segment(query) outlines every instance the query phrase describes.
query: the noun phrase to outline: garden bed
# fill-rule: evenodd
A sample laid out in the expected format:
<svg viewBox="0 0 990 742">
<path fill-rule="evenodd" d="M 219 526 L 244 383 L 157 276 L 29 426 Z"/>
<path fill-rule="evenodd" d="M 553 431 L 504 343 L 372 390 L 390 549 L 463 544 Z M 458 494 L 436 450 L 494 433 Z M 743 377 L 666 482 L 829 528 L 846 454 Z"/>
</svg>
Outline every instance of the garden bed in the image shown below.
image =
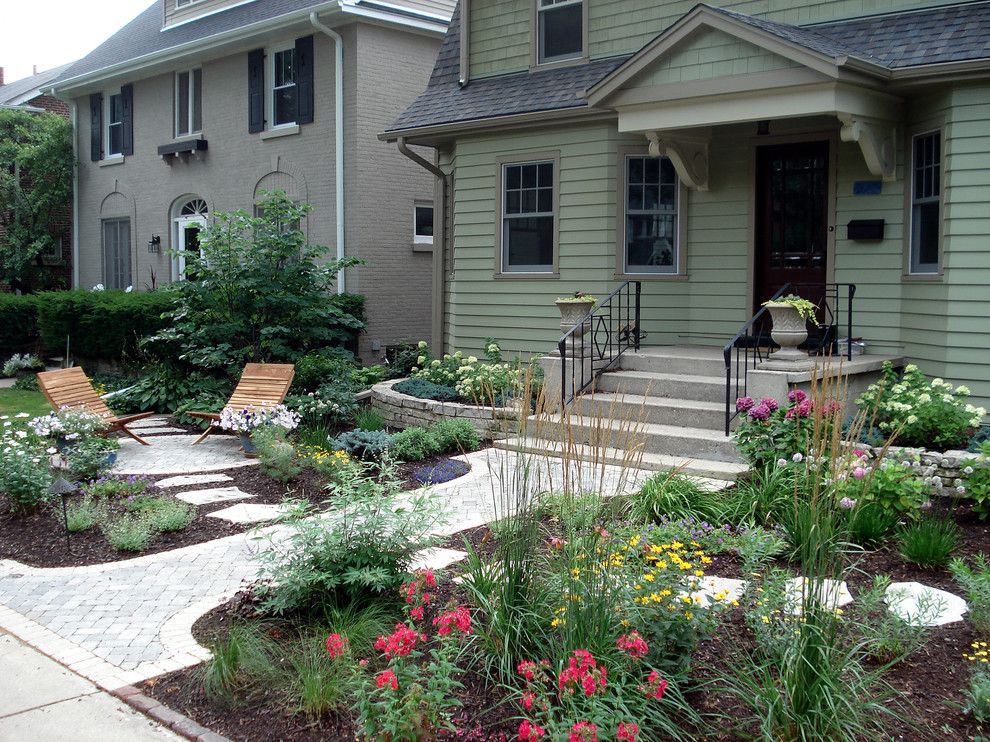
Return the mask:
<svg viewBox="0 0 990 742">
<path fill-rule="evenodd" d="M 976 637 L 968 621 L 930 629 L 921 648 L 883 673 L 885 678 L 903 703 L 903 716 L 885 728 L 885 737 L 918 740 L 965 739 L 981 733 L 979 726 L 958 707 L 970 677 L 962 659 Z M 354 738 L 354 720 L 347 711 L 310 717 L 287 709 L 284 700 L 275 695 L 251 696 L 250 702 L 233 703 L 208 697 L 203 690 L 203 668 L 191 668 L 146 682 L 143 692 L 231 739 L 250 741 L 276 738 L 306 740 Z M 464 688 L 456 694 L 464 706 L 454 715 L 459 738 L 473 740 L 515 739 L 520 711 L 504 700 L 504 694 L 488 686 L 477 665 L 463 676 Z M 700 684 L 715 678 L 745 650 L 753 650 L 753 638 L 745 625 L 742 607 L 727 611 L 711 637 L 700 642 L 693 655 L 694 679 Z M 875 575 L 889 575 L 892 581 L 919 581 L 930 586 L 959 591 L 946 569 L 922 569 L 905 562 L 893 549 L 886 547 L 855 555 L 856 568 L 847 579 L 854 596 L 867 588 Z M 259 621 L 272 636 L 295 631 L 299 625 L 288 619 L 251 619 L 252 610 L 242 597 L 202 617 L 193 628 L 194 636 L 205 645 L 225 636 L 233 622 Z M 747 739 L 745 733 L 733 729 L 746 718 L 746 713 L 733 698 L 708 686 L 690 693 L 688 699 L 695 710 L 721 718 L 720 731 L 705 738 L 725 741 Z M 965 508 L 950 509 L 944 504 L 935 505 L 941 515 L 952 518 L 962 529 L 957 555 L 967 557 L 979 553 L 986 545 L 990 529 Z M 494 537 L 486 526 L 451 535 L 442 546 L 462 549 L 465 538 L 485 555 L 493 551 Z M 723 577 L 742 577 L 740 561 L 733 555 L 715 555 L 706 573 Z M 467 604 L 465 589 L 445 578 L 432 606 Z M 463 564 L 454 564 L 449 573 L 456 574 Z M 789 567 L 780 559 L 770 566 Z M 544 519 L 544 528 L 554 524 Z M 427 626 L 433 613 L 427 612 Z"/>
<path fill-rule="evenodd" d="M 401 429 L 413 426 L 427 426 L 444 419 L 459 419 L 469 421 L 483 438 L 491 438 L 503 435 L 511 429 L 519 414 L 515 407 L 488 407 L 455 402 L 443 402 L 415 397 L 395 391 L 393 387 L 403 380 L 393 380 L 376 384 L 372 389 L 372 408 L 382 416 L 388 428 Z"/>
</svg>

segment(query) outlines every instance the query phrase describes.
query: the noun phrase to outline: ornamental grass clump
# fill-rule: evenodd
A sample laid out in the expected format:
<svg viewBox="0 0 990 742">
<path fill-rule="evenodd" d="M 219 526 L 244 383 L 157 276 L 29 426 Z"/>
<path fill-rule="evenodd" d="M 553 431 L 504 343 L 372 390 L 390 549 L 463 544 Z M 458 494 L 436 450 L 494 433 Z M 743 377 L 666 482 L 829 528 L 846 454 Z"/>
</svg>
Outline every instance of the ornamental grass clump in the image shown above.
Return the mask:
<svg viewBox="0 0 990 742">
<path fill-rule="evenodd" d="M 868 419 L 886 435 L 895 436 L 899 445 L 940 449 L 965 448 L 974 432 L 979 428 L 986 410 L 966 402 L 971 392 L 966 386 L 955 386 L 939 378 L 928 380 L 916 364 L 908 364 L 900 377 L 888 360 L 883 366 L 881 378 L 867 389 L 857 400 L 858 405 L 867 411 Z"/>
</svg>

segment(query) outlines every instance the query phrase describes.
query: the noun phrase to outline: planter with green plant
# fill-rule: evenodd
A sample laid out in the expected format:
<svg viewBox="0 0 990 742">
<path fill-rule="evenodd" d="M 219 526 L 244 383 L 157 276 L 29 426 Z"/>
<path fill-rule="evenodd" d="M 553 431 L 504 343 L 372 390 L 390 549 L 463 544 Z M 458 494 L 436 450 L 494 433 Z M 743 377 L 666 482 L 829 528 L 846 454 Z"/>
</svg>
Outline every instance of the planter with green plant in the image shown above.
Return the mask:
<svg viewBox="0 0 990 742">
<path fill-rule="evenodd" d="M 816 316 L 816 306 L 809 300 L 790 294 L 763 303 L 771 315 L 772 321 L 771 337 L 781 348 L 771 357 L 771 362 L 777 363 L 784 362 L 793 364 L 808 362 L 808 355 L 797 348 L 808 339 L 807 324 L 811 323 L 817 327 L 820 324 Z"/>
<path fill-rule="evenodd" d="M 567 333 L 579 323 L 593 308 L 597 302 L 596 297 L 577 291 L 570 296 L 559 297 L 555 300 L 555 304 L 560 312 L 561 316 L 560 329 L 562 333 Z M 578 332 L 583 333 L 584 329 Z"/>
</svg>

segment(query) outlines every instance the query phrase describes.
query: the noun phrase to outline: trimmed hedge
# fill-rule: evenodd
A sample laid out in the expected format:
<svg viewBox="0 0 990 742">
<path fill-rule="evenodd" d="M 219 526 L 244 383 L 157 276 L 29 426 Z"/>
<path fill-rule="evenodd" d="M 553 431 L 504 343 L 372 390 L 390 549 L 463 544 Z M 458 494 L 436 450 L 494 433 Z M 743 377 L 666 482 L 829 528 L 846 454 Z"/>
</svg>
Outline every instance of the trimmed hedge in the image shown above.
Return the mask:
<svg viewBox="0 0 990 742">
<path fill-rule="evenodd" d="M 161 315 L 172 307 L 168 292 L 141 292 L 73 290 L 58 292 L 44 292 L 36 295 L 39 331 L 44 345 L 51 352 L 64 351 L 68 336 L 70 354 L 81 358 L 116 361 L 135 351 L 139 340 L 161 329 L 166 324 Z"/>
<path fill-rule="evenodd" d="M 36 297 L 32 295 L 21 296 L 12 294 L 0 293 L 0 364 L 15 353 L 22 352 L 29 349 L 37 340 L 37 304 Z"/>
</svg>

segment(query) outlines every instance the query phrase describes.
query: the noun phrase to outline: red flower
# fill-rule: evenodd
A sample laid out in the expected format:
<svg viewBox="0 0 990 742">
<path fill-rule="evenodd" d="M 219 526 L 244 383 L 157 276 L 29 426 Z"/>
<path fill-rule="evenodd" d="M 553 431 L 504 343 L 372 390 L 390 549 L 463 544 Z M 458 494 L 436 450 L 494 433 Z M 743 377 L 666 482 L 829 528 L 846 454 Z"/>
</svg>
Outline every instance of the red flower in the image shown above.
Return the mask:
<svg viewBox="0 0 990 742">
<path fill-rule="evenodd" d="M 656 700 L 662 699 L 668 685 L 668 681 L 660 676 L 659 672 L 653 669 L 647 678 L 646 685 L 641 685 L 640 688 L 645 694 L 649 698 Z"/>
<path fill-rule="evenodd" d="M 546 734 L 545 729 L 535 723 L 525 719 L 520 724 L 518 730 L 518 739 L 522 742 L 535 742 L 540 739 Z"/>
<path fill-rule="evenodd" d="M 390 670 L 384 670 L 376 676 L 376 687 L 380 689 L 386 685 L 390 686 L 392 690 L 397 690 L 398 686 L 397 678 L 394 672 Z"/>
<path fill-rule="evenodd" d="M 582 721 L 573 725 L 568 737 L 568 742 L 597 742 L 597 728 L 595 724 L 587 721 Z"/>
<path fill-rule="evenodd" d="M 616 737 L 620 742 L 636 742 L 639 731 L 638 725 L 632 722 L 623 722 L 618 725 Z"/>
<path fill-rule="evenodd" d="M 424 619 L 424 606 L 418 606 L 410 610 L 410 615 L 414 620 L 421 621 Z"/>
<path fill-rule="evenodd" d="M 521 702 L 524 709 L 528 711 L 531 710 L 534 703 L 535 698 L 535 694 L 529 691 L 527 691 L 522 694 Z"/>
<path fill-rule="evenodd" d="M 439 626 L 437 633 L 441 636 L 445 636 L 450 634 L 455 630 L 467 635 L 471 633 L 471 616 L 469 611 L 465 606 L 460 606 L 454 610 L 446 612 L 434 619 L 433 626 Z"/>
<path fill-rule="evenodd" d="M 538 668 L 537 663 L 530 660 L 523 660 L 517 666 L 517 671 L 526 681 L 532 681 L 535 676 L 535 670 Z"/>
<path fill-rule="evenodd" d="M 631 658 L 638 659 L 648 654 L 649 649 L 648 645 L 642 637 L 635 630 L 618 638 L 616 643 L 618 648 L 627 653 Z"/>
<path fill-rule="evenodd" d="M 346 652 L 348 645 L 348 640 L 339 634 L 335 633 L 328 636 L 326 643 L 327 652 L 331 658 L 338 658 L 343 656 Z"/>
<path fill-rule="evenodd" d="M 417 571 L 416 573 L 420 578 L 424 585 L 429 588 L 434 589 L 438 586 L 433 571 L 430 569 L 426 568 Z"/>
<path fill-rule="evenodd" d="M 598 689 L 606 686 L 607 675 L 606 668 L 598 665 L 591 653 L 586 650 L 575 650 L 568 662 L 568 666 L 559 674 L 558 685 L 560 693 L 574 694 L 575 687 L 580 687 L 586 696 L 591 697 Z"/>
<path fill-rule="evenodd" d="M 399 622 L 390 636 L 380 636 L 374 645 L 376 650 L 383 652 L 386 658 L 409 655 L 415 647 L 417 641 L 425 640 L 425 635 L 418 633 L 413 629 Z"/>
</svg>

